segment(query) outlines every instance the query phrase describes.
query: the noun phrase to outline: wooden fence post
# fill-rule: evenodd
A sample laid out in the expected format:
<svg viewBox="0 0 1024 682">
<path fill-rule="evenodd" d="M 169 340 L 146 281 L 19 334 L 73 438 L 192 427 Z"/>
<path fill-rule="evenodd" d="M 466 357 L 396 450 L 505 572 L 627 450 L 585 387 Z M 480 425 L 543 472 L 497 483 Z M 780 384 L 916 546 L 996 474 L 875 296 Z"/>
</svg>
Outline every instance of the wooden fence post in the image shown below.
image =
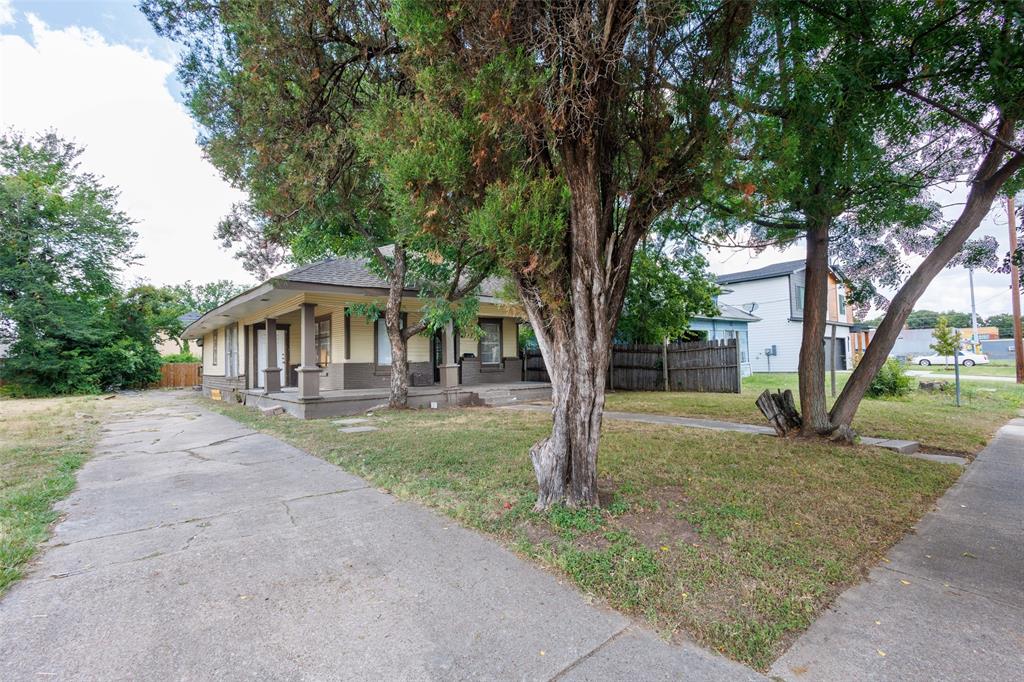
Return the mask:
<svg viewBox="0 0 1024 682">
<path fill-rule="evenodd" d="M 668 337 L 665 337 L 662 349 L 663 369 L 664 388 L 665 392 L 670 391 L 670 378 L 668 360 L 668 347 L 669 341 Z"/>
<path fill-rule="evenodd" d="M 737 387 L 736 393 L 742 393 L 742 380 L 743 376 L 742 371 L 742 363 L 740 339 L 740 333 L 738 330 L 734 330 L 733 334 L 735 342 L 735 353 L 737 369 L 736 373 Z"/>
<path fill-rule="evenodd" d="M 615 347 L 613 342 L 610 349 L 609 367 L 608 374 L 608 382 L 609 390 L 614 390 L 614 380 L 615 358 Z"/>
</svg>

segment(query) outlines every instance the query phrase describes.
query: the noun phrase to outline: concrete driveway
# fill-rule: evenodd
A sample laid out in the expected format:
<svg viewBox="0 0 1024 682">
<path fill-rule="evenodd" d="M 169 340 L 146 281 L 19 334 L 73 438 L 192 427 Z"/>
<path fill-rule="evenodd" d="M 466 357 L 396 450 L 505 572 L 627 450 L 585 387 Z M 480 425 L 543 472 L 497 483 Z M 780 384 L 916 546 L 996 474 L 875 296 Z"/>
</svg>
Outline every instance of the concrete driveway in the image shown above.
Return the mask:
<svg viewBox="0 0 1024 682">
<path fill-rule="evenodd" d="M 481 536 L 416 505 L 401 502 L 332 465 L 226 418 L 200 409 L 171 392 L 130 398 L 146 410 L 108 425 L 95 457 L 80 471 L 78 488 L 62 506 L 66 515 L 31 573 L 0 601 L 0 679 L 361 679 L 756 679 L 756 673 L 693 645 L 670 646 L 615 612 L 588 604 L 582 594 Z"/>
</svg>

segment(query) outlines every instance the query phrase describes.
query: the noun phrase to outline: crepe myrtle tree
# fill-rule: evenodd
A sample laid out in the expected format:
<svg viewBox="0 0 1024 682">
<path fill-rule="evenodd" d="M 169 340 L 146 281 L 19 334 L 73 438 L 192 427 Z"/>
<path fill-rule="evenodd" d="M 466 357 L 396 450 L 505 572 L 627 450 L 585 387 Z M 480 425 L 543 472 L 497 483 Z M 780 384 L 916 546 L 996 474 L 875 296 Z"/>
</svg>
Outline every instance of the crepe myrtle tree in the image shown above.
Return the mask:
<svg viewBox="0 0 1024 682">
<path fill-rule="evenodd" d="M 926 189 L 948 177 L 956 161 L 953 144 L 927 139 L 922 134 L 922 103 L 879 85 L 892 78 L 894 67 L 891 55 L 867 36 L 890 32 L 909 23 L 899 9 L 881 3 L 835 2 L 828 6 L 859 30 L 840 30 L 833 19 L 812 5 L 794 0 L 760 2 L 751 28 L 750 53 L 744 61 L 747 66 L 735 80 L 731 100 L 741 113 L 733 130 L 742 151 L 730 158 L 722 185 L 711 187 L 702 204 L 707 219 L 731 230 L 748 227 L 753 247 L 786 246 L 803 239 L 806 265 L 799 362 L 799 389 L 803 435 L 831 434 L 825 390 L 825 336 L 827 328 L 830 258 L 837 244 L 855 232 L 869 237 L 883 229 L 913 231 L 938 222 L 939 208 L 927 200 Z"/>
<path fill-rule="evenodd" d="M 144 0 L 141 8 L 159 34 L 183 44 L 186 49 L 178 70 L 192 114 L 200 127 L 199 140 L 211 161 L 232 184 L 246 191 L 249 200 L 237 206 L 218 226 L 217 235 L 225 246 L 236 246 L 245 266 L 263 277 L 287 259 L 304 262 L 339 254 L 363 257 L 389 284 L 383 316 L 392 346 L 390 406 L 407 405 L 407 340 L 465 312 L 464 298 L 472 296 L 493 262 L 485 251 L 467 248 L 456 233 L 461 224 L 433 225 L 397 219 L 383 186 L 372 149 L 360 148 L 356 123 L 373 103 L 408 88 L 397 62 L 404 48 L 387 21 L 387 4 L 368 0 L 298 0 L 289 4 L 266 0 L 199 3 L 188 0 Z M 423 320 L 406 328 L 401 327 L 401 301 L 411 287 L 430 300 Z"/>
<path fill-rule="evenodd" d="M 998 190 L 1020 169 L 1013 134 L 1020 105 L 1020 9 L 1013 3 L 808 3 L 783 1 L 762 3 L 753 25 L 752 50 L 763 55 L 736 80 L 733 101 L 744 113 L 734 128 L 743 152 L 734 156 L 726 172 L 725 190 L 704 198 L 713 215 L 750 226 L 754 246 L 787 245 L 799 238 L 805 239 L 806 282 L 800 361 L 800 396 L 804 435 L 852 438 L 850 422 L 872 378 L 884 361 L 915 302 L 939 269 L 987 245 L 967 242 Z M 862 359 L 833 409 L 828 411 L 823 385 L 829 260 L 842 264 L 851 303 L 889 305 L 879 292 L 882 287 L 899 289 L 866 358 Z M 951 226 L 943 223 L 938 205 L 929 198 L 930 187 L 960 179 L 973 186 L 963 216 Z M 921 256 L 925 262 L 911 275 L 908 255 Z"/>
<path fill-rule="evenodd" d="M 444 109 L 465 122 L 470 161 L 485 179 L 483 199 L 468 221 L 472 240 L 492 252 L 515 286 L 552 380 L 552 433 L 532 446 L 529 453 L 538 483 L 537 509 L 554 505 L 589 506 L 598 504 L 597 463 L 610 347 L 625 296 L 636 246 L 659 217 L 693 194 L 715 173 L 715 159 L 728 145 L 721 95 L 729 88 L 736 46 L 743 40 L 751 9 L 746 2 L 554 1 L 546 3 L 488 0 L 473 2 L 395 1 L 389 17 L 407 48 L 402 64 L 420 78 L 430 78 L 431 88 L 419 87 L 428 112 Z M 423 137 L 443 155 L 452 141 L 446 126 L 422 126 Z"/>
<path fill-rule="evenodd" d="M 1000 194 L 1018 191 L 1024 181 L 1024 133 L 1019 122 L 1024 112 L 1024 10 L 1019 2 L 970 3 L 956 2 L 938 4 L 923 2 L 911 3 L 916 31 L 911 41 L 897 41 L 891 50 L 895 60 L 906 60 L 904 75 L 878 87 L 891 89 L 926 105 L 936 131 L 954 127 L 963 165 L 959 178 L 969 189 L 958 217 L 950 224 L 922 232 L 897 230 L 867 235 L 853 233 L 836 245 L 845 271 L 862 285 L 850 295 L 856 303 L 872 302 L 887 310 L 862 358 L 829 412 L 829 428 L 847 432 L 872 378 L 885 361 L 916 302 L 940 270 L 963 259 L 979 264 L 987 261 L 981 252 L 995 248 L 994 239 L 969 240 Z M 907 264 L 909 254 L 918 254 L 924 258 L 913 270 Z M 881 294 L 879 285 L 897 290 L 890 300 Z M 838 26 L 845 26 L 843 17 L 833 17 Z"/>
</svg>

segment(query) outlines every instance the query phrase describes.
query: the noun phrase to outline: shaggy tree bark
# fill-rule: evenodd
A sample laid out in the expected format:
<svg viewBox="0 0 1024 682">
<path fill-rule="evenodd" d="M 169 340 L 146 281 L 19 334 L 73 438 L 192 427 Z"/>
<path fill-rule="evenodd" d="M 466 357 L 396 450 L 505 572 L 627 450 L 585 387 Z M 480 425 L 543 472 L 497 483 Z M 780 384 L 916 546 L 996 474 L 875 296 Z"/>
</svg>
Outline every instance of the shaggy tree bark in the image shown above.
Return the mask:
<svg viewBox="0 0 1024 682">
<path fill-rule="evenodd" d="M 553 422 L 551 435 L 534 444 L 530 453 L 539 487 L 537 506 L 540 510 L 560 501 L 572 507 L 598 505 L 597 460 L 612 339 L 621 309 L 635 247 L 653 217 L 636 208 L 624 226 L 616 230 L 607 201 L 601 190 L 598 163 L 601 143 L 591 144 L 580 141 L 563 144 L 562 155 L 566 179 L 571 190 L 568 245 L 569 266 L 564 295 L 555 296 L 556 306 L 549 305 L 523 274 L 513 275 L 535 334 L 552 383 Z"/>
<path fill-rule="evenodd" d="M 829 220 L 818 220 L 816 225 L 808 228 L 806 235 L 806 266 L 801 348 L 799 354 L 799 393 L 801 400 L 802 436 L 825 435 L 831 431 L 825 393 L 825 363 L 824 340 L 827 316 L 829 267 L 828 262 Z"/>
<path fill-rule="evenodd" d="M 389 289 L 385 312 L 385 324 L 391 347 L 391 366 L 389 407 L 395 409 L 407 408 L 408 402 L 408 376 L 407 337 L 403 332 L 401 325 L 401 311 L 407 268 L 405 258 L 405 247 L 395 244 L 393 253 L 393 257 L 389 274 Z"/>
<path fill-rule="evenodd" d="M 916 302 L 934 278 L 960 250 L 988 213 L 994 200 L 1005 183 L 1024 166 L 1024 155 L 1015 152 L 1003 163 L 1009 149 L 997 141 L 990 143 L 989 148 L 975 175 L 963 211 L 953 226 L 910 277 L 893 298 L 886 314 L 861 359 L 829 414 L 832 427 L 848 430 L 870 383 L 887 358 Z M 998 139 L 1013 140 L 1016 120 L 1004 116 L 996 127 Z"/>
</svg>

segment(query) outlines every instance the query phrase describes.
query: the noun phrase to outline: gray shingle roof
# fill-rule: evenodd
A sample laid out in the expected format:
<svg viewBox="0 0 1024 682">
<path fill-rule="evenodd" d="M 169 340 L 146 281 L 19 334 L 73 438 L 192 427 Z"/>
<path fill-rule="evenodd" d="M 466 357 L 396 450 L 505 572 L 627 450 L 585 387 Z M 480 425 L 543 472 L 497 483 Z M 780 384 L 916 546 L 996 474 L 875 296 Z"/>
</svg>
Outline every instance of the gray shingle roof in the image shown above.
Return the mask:
<svg viewBox="0 0 1024 682">
<path fill-rule="evenodd" d="M 721 275 L 717 279 L 717 284 L 725 284 L 763 279 L 788 275 L 801 269 L 806 265 L 804 259 L 801 259 L 782 263 L 775 264 L 752 270 Z"/>
<path fill-rule="evenodd" d="M 320 261 L 294 269 L 275 278 L 293 282 L 388 289 L 388 282 L 371 271 L 366 259 L 342 257 Z M 501 279 L 492 277 L 486 279 L 481 286 L 481 296 L 497 296 L 502 287 Z"/>
<path fill-rule="evenodd" d="M 182 324 L 183 326 L 187 326 L 199 319 L 202 315 L 197 311 L 189 311 L 179 316 L 178 319 Z"/>
</svg>

